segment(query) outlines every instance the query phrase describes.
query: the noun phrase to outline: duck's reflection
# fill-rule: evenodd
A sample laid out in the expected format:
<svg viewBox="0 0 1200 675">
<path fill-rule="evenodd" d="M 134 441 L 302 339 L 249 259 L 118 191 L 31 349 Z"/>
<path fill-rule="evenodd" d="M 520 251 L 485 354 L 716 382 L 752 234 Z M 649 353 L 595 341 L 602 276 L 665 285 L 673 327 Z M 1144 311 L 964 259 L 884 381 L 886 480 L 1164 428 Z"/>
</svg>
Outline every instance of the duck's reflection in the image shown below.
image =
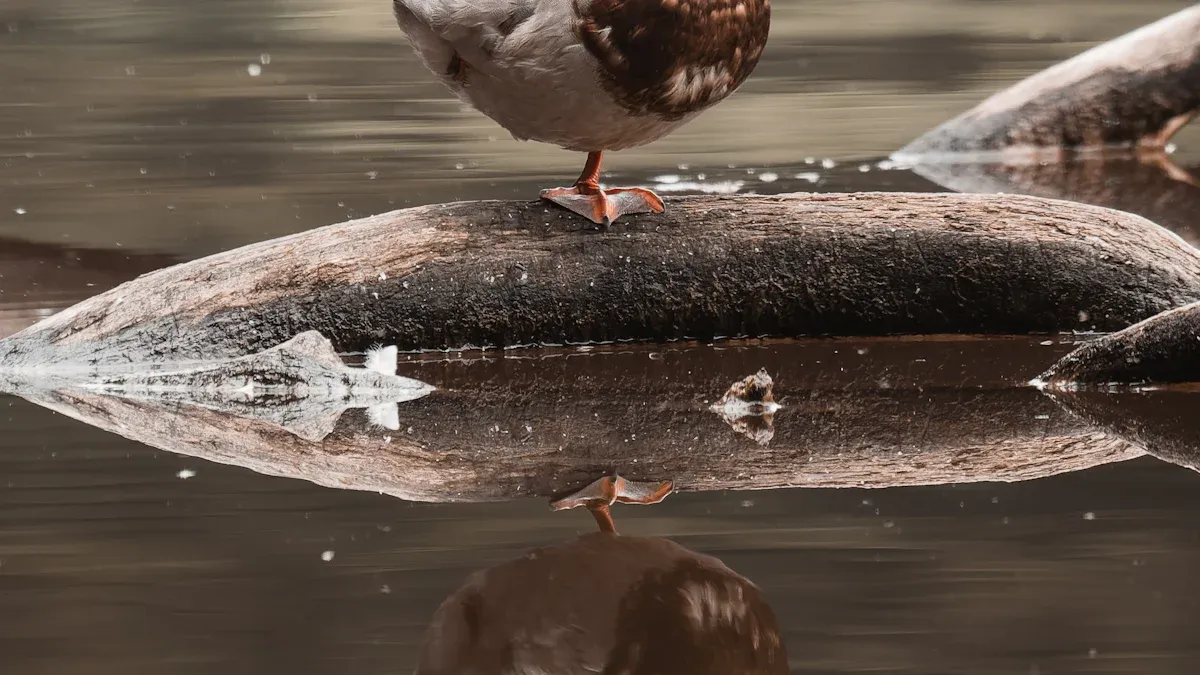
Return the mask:
<svg viewBox="0 0 1200 675">
<path fill-rule="evenodd" d="M 570 542 L 532 551 L 523 557 L 476 573 L 436 611 L 422 646 L 417 673 L 424 675 L 467 675 L 552 673 L 559 675 L 775 674 L 788 672 L 786 652 L 775 616 L 758 587 L 717 560 L 663 539 L 621 536 L 598 517 L 602 532 L 586 534 Z M 596 513 L 608 511 L 584 503 Z M 596 504 L 612 503 L 601 498 Z"/>
</svg>

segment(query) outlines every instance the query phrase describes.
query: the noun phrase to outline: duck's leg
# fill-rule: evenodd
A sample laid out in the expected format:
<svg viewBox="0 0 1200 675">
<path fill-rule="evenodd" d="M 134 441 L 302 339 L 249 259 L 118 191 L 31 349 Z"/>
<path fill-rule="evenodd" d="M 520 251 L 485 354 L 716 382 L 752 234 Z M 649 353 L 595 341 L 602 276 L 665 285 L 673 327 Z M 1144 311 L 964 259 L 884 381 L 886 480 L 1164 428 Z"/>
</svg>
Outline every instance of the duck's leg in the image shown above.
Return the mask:
<svg viewBox="0 0 1200 675">
<path fill-rule="evenodd" d="M 660 502 L 671 493 L 673 486 L 672 481 L 658 482 L 644 482 L 628 481 L 618 475 L 602 477 L 578 491 L 551 502 L 551 508 L 557 511 L 583 506 L 591 512 L 601 532 L 616 533 L 615 525 L 611 516 L 610 506 L 614 503 L 654 504 Z"/>
<path fill-rule="evenodd" d="M 662 200 L 652 191 L 641 188 L 614 188 L 604 191 L 598 186 L 603 152 L 597 151 L 589 153 L 583 171 L 573 187 L 548 189 L 541 192 L 541 198 L 551 201 L 600 225 L 607 226 L 622 215 L 638 213 L 662 213 L 665 207 Z"/>
</svg>

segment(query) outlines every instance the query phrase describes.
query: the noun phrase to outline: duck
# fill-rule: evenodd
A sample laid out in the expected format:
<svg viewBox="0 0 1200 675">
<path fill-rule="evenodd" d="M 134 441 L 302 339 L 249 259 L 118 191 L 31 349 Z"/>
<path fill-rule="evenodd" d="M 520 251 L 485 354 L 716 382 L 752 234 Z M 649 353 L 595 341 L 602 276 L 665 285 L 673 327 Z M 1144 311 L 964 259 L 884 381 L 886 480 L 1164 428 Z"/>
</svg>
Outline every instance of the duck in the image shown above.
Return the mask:
<svg viewBox="0 0 1200 675">
<path fill-rule="evenodd" d="M 551 504 L 556 511 L 584 505 L 595 516 L 600 531 L 587 532 L 572 540 L 529 551 L 523 556 L 473 573 L 436 609 L 419 647 L 416 675 L 511 675 L 517 673 L 664 675 L 785 675 L 789 672 L 786 647 L 775 615 L 760 588 L 715 557 L 693 551 L 669 539 L 619 535 L 613 526 L 608 506 L 615 502 L 653 504 L 671 490 L 669 484 L 636 483 L 610 476 Z"/>
<path fill-rule="evenodd" d="M 422 63 L 457 96 L 508 131 L 514 138 L 556 145 L 566 150 L 587 153 L 583 171 L 572 186 L 541 190 L 540 197 L 605 227 L 625 214 L 664 212 L 663 200 L 651 190 L 639 187 L 601 188 L 600 177 L 604 153 L 642 146 L 664 137 L 735 92 L 751 76 L 767 44 L 771 19 L 770 0 L 392 0 L 397 22 Z"/>
</svg>

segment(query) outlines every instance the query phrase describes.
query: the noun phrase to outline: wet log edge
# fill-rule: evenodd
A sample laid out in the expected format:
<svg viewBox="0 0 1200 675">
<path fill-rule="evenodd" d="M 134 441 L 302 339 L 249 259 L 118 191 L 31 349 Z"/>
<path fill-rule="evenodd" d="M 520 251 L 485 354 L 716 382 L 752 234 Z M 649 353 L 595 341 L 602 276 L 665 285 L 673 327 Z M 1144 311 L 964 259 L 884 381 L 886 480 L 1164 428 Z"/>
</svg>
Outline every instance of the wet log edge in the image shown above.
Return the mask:
<svg viewBox="0 0 1200 675">
<path fill-rule="evenodd" d="M 154 272 L 77 305 L 0 343 L 0 366 L 15 367 L 68 362 L 100 365 L 237 356 L 273 347 L 307 330 L 317 330 L 345 353 L 391 343 L 404 350 L 624 341 L 712 340 L 720 337 L 921 334 L 1021 334 L 1075 330 L 1114 331 L 1170 308 L 1200 300 L 1200 253 L 1166 230 L 1131 214 L 1073 203 L 1010 195 L 868 193 L 703 197 L 673 199 L 666 214 L 634 219 L 602 232 L 545 205 L 527 202 L 475 202 L 406 209 L 252 245 Z"/>
<path fill-rule="evenodd" d="M 1155 316 L 1115 333 L 1101 337 L 1084 345 L 1064 357 L 1037 379 L 1047 387 L 1063 389 L 1114 385 L 1163 384 L 1200 382 L 1200 303 L 1194 303 Z"/>
</svg>

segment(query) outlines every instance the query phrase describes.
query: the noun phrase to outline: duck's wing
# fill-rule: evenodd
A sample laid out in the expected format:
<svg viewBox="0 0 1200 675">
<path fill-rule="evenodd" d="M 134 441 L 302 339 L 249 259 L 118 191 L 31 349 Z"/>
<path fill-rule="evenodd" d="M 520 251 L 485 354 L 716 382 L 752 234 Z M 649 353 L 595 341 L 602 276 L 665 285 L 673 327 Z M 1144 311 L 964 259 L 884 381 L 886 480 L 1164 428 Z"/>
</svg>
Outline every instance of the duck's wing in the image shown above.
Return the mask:
<svg viewBox="0 0 1200 675">
<path fill-rule="evenodd" d="M 542 0 L 392 0 L 399 24 L 432 69 L 444 72 L 456 54 L 473 67 L 486 70 L 506 38 L 537 13 L 541 7 L 553 4 Z"/>
</svg>

